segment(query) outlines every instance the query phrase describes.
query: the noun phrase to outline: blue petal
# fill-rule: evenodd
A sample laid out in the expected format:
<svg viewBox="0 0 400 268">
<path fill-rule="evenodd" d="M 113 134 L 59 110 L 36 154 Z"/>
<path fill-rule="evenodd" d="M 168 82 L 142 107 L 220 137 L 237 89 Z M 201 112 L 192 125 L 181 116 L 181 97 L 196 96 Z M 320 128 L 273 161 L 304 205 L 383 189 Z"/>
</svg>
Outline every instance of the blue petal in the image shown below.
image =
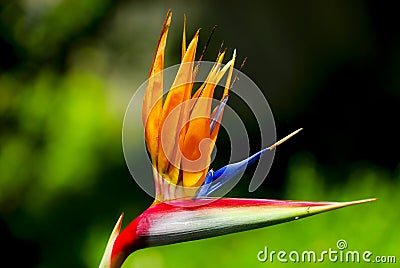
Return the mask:
<svg viewBox="0 0 400 268">
<path fill-rule="evenodd" d="M 211 134 L 214 129 L 214 128 L 220 117 L 223 112 L 223 111 L 228 99 L 228 96 L 226 96 L 215 109 L 213 113 L 214 115 L 210 123 L 210 132 Z"/>
<path fill-rule="evenodd" d="M 210 169 L 207 174 L 205 180 L 203 184 L 198 190 L 194 198 L 195 199 L 199 197 L 205 197 L 207 196 L 207 192 L 210 187 L 213 180 L 212 181 L 214 171 L 211 169 Z"/>
<path fill-rule="evenodd" d="M 272 145 L 262 150 L 246 159 L 236 163 L 230 164 L 216 171 L 210 170 L 207 174 L 205 180 L 203 184 L 197 192 L 193 199 L 200 197 L 205 197 L 209 196 L 228 182 L 237 175 L 242 172 L 246 169 L 247 165 L 252 164 L 260 158 L 262 154 L 273 149 L 295 135 L 303 129 L 300 128 L 283 138 L 276 142 Z M 226 97 L 216 108 L 213 113 L 214 114 L 213 118 L 219 118 L 218 113 L 222 111 L 227 99 Z"/>
<path fill-rule="evenodd" d="M 237 175 L 245 170 L 247 166 L 252 164 L 260 158 L 262 154 L 270 150 L 270 148 L 268 147 L 254 154 L 248 158 L 236 163 L 230 164 L 221 168 L 216 171 L 210 170 L 207 174 L 204 183 L 200 188 L 196 194 L 195 198 L 202 197 L 207 197 L 220 188 L 229 181 Z"/>
</svg>

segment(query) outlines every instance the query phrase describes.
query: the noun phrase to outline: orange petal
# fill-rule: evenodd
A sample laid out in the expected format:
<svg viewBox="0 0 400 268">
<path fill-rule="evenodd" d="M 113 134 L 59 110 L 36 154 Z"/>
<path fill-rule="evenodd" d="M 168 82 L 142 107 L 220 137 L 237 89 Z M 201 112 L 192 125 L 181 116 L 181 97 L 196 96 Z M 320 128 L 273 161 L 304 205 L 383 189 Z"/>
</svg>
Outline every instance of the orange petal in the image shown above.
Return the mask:
<svg viewBox="0 0 400 268">
<path fill-rule="evenodd" d="M 232 77 L 234 66 L 235 61 L 236 57 L 236 51 L 235 49 L 233 53 L 232 59 L 231 61 L 227 63 L 225 67 L 228 66 L 229 66 L 229 71 L 225 85 L 224 91 L 222 96 L 221 101 L 228 95 L 230 88 L 231 85 L 230 85 Z M 217 138 L 220 126 L 220 123 L 222 119 L 223 111 L 220 116 L 217 120 L 216 124 L 211 134 L 211 138 L 215 144 Z"/>
<path fill-rule="evenodd" d="M 182 62 L 184 57 L 184 56 L 186 53 L 186 14 L 184 14 L 184 21 L 183 30 L 182 45 Z"/>
<path fill-rule="evenodd" d="M 192 98 L 194 99 L 199 97 L 207 83 L 211 81 L 213 76 L 214 76 L 216 71 L 217 71 L 217 67 L 219 67 L 222 62 L 223 59 L 225 54 L 225 51 L 222 52 L 217 55 L 217 59 L 210 71 L 205 81 L 195 93 Z"/>
<path fill-rule="evenodd" d="M 169 10 L 164 21 L 154 57 L 151 67 L 147 86 L 143 102 L 142 113 L 142 120 L 145 127 L 145 136 L 147 147 L 152 159 L 153 164 L 156 163 L 158 147 L 159 119 L 161 114 L 162 108 L 163 80 L 162 71 L 164 67 L 164 52 L 169 28 L 172 16 L 172 12 Z"/>
<path fill-rule="evenodd" d="M 173 84 L 166 98 L 163 108 L 160 122 L 163 129 L 160 129 L 160 138 L 158 160 L 158 170 L 161 174 L 165 174 L 167 172 L 170 162 L 176 158 L 178 148 L 177 144 L 179 144 L 179 135 L 182 124 L 188 116 L 188 111 L 186 101 L 190 99 L 193 84 L 192 80 L 193 76 L 193 62 L 195 57 L 198 40 L 198 35 L 199 31 L 198 30 L 188 47 Z M 178 178 L 176 177 L 170 177 L 168 178 L 171 182 L 176 183 Z M 180 166 L 176 163 L 173 163 L 178 167 Z"/>
<path fill-rule="evenodd" d="M 183 178 L 183 186 L 197 186 L 202 184 L 210 164 L 210 156 L 214 146 L 219 127 L 219 123 L 213 131 L 213 136 L 210 135 L 210 116 L 213 94 L 216 86 L 228 69 L 232 70 L 234 62 L 235 52 L 232 60 L 229 62 L 220 70 L 220 66 L 225 53 L 225 51 L 218 56 L 216 64 L 214 65 L 209 74 L 206 81 L 196 93 L 194 97 L 197 100 L 191 112 L 190 121 L 184 140 L 182 148 L 182 152 L 186 159 L 182 160 Z M 229 87 L 232 74 L 231 70 L 226 83 L 225 87 Z M 195 97 L 197 93 L 198 98 Z"/>
</svg>

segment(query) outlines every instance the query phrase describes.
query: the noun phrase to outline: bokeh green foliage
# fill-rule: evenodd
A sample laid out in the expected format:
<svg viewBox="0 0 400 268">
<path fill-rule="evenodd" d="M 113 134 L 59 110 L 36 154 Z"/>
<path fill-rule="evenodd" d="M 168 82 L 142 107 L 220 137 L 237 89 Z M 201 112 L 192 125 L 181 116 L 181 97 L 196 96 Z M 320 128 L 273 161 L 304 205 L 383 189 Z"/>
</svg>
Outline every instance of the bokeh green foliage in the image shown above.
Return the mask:
<svg viewBox="0 0 400 268">
<path fill-rule="evenodd" d="M 351 58 L 358 41 L 347 45 L 350 30 L 328 33 L 324 32 L 329 49 L 332 36 L 343 38 L 336 39 L 338 54 L 321 57 L 325 52 L 302 54 L 303 60 L 295 64 L 284 54 L 292 48 L 279 45 L 281 40 L 268 40 L 271 48 L 259 52 L 271 56 L 268 66 L 252 53 L 250 37 L 239 36 L 226 24 L 231 14 L 206 9 L 204 3 L 194 2 L 189 5 L 182 1 L 171 4 L 158 1 L 152 3 L 123 1 L 0 1 L 0 124 L 0 242 L 7 247 L 0 252 L 3 267 L 97 267 L 111 230 L 120 213 L 125 211 L 125 225 L 153 202 L 132 180 L 124 162 L 121 143 L 121 131 L 124 111 L 134 91 L 146 77 L 164 14 L 171 6 L 175 15 L 167 50 L 167 65 L 179 61 L 181 15 L 188 12 L 188 33 L 197 27 L 207 27 L 216 23 L 222 24 L 218 42 L 226 38 L 229 49 L 238 41 L 238 50 L 250 55 L 248 72 L 263 86 L 262 77 L 273 80 L 267 88 L 286 89 L 287 98 L 278 90 L 266 90 L 266 94 L 276 115 L 279 135 L 288 134 L 278 128 L 292 130 L 309 121 L 301 117 L 303 109 L 311 103 L 317 91 L 325 92 L 323 87 L 316 89 L 326 75 L 306 76 L 316 69 L 299 67 L 306 58 L 310 57 L 316 66 L 327 65 L 323 69 L 333 68 L 328 59 Z M 142 250 L 129 257 L 126 267 L 248 267 L 269 265 L 257 263 L 256 255 L 265 245 L 276 250 L 321 250 L 335 246 L 337 239 L 346 239 L 351 249 L 368 250 L 381 255 L 395 255 L 399 253 L 396 243 L 400 238 L 395 224 L 400 219 L 396 209 L 400 203 L 397 192 L 400 176 L 391 163 L 398 164 L 398 156 L 388 164 L 362 158 L 346 162 L 346 154 L 351 155 L 360 148 L 349 144 L 344 149 L 337 145 L 346 139 L 328 136 L 328 140 L 315 140 L 334 150 L 335 156 L 312 147 L 312 142 L 291 141 L 277 152 L 273 174 L 256 193 L 247 193 L 247 184 L 241 184 L 230 194 L 234 196 L 276 197 L 290 199 L 342 201 L 373 197 L 381 198 L 377 202 L 333 212 L 269 228 L 200 241 Z M 260 23 L 262 16 L 249 16 L 248 20 L 254 27 L 250 29 L 254 39 L 266 41 L 267 36 L 284 36 L 291 34 L 278 31 L 286 17 L 272 17 L 265 35 Z M 295 74 L 288 79 L 275 74 L 285 70 L 286 66 Z M 316 25 L 306 43 L 313 45 L 319 29 Z M 355 6 L 341 3 L 338 7 L 348 10 L 354 10 Z M 318 133 L 308 130 L 304 135 L 318 138 Z M 327 166 L 327 159 L 332 162 L 339 161 L 337 166 Z M 219 44 L 211 44 L 210 50 L 218 51 Z M 355 58 L 359 58 L 365 52 L 357 52 Z M 272 10 L 283 8 L 272 4 Z M 218 163 L 226 164 L 224 159 L 218 159 Z M 391 159 L 386 153 L 381 159 Z M 394 97 L 399 93 L 391 88 Z M 324 263 L 324 267 L 337 264 Z"/>
</svg>

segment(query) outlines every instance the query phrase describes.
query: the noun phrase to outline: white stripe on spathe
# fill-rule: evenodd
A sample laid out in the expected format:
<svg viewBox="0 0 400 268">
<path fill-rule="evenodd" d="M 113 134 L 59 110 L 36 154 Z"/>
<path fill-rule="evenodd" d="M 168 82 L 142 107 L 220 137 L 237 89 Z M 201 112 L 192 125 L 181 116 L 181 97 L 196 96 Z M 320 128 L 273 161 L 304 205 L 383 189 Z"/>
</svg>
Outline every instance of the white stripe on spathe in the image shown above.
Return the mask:
<svg viewBox="0 0 400 268">
<path fill-rule="evenodd" d="M 187 209 L 170 213 L 161 213 L 149 215 L 143 215 L 143 224 L 150 225 L 150 228 L 145 231 L 140 232 L 140 222 L 137 235 L 145 239 L 147 246 L 155 246 L 194 240 L 211 237 L 268 226 L 309 216 L 326 211 L 361 203 L 372 201 L 372 199 L 350 202 L 339 202 L 325 203 L 315 206 L 282 206 L 278 207 L 258 205 L 251 206 L 214 208 L 206 206 L 193 209 Z"/>
</svg>

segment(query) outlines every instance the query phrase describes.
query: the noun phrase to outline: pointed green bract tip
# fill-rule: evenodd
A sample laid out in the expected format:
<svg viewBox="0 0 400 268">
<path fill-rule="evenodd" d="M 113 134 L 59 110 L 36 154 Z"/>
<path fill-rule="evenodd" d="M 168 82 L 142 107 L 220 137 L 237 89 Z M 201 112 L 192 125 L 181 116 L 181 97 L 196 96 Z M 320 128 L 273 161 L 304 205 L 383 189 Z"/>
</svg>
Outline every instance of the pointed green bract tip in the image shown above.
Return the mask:
<svg viewBox="0 0 400 268">
<path fill-rule="evenodd" d="M 124 214 L 122 213 L 119 218 L 116 224 L 115 225 L 113 230 L 108 241 L 105 251 L 100 264 L 99 267 L 100 268 L 107 268 L 111 267 L 111 256 L 114 243 L 116 239 L 120 232 L 121 227 Z"/>
<path fill-rule="evenodd" d="M 371 199 L 366 199 L 353 201 L 343 202 L 332 202 L 332 203 L 319 206 L 313 206 L 308 208 L 307 213 L 310 213 L 308 214 L 312 215 L 328 211 L 349 206 L 361 204 L 370 202 L 375 201 L 378 199 L 376 198 L 369 198 Z"/>
</svg>

